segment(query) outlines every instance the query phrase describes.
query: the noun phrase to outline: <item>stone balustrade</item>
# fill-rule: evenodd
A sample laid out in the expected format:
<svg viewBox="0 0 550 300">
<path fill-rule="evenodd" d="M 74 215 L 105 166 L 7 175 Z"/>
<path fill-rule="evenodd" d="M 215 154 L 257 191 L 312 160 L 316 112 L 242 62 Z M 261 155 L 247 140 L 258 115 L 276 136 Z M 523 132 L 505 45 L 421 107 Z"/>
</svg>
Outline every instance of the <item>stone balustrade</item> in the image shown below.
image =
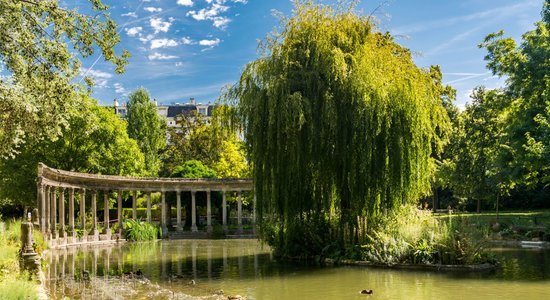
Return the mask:
<svg viewBox="0 0 550 300">
<path fill-rule="evenodd" d="M 147 200 L 147 221 L 152 222 L 151 205 L 151 192 L 161 192 L 161 212 L 160 223 L 164 237 L 168 230 L 167 225 L 166 192 L 176 192 L 176 231 L 182 231 L 184 227 L 182 221 L 182 193 L 191 193 L 191 231 L 198 232 L 196 210 L 196 192 L 206 192 L 207 231 L 212 232 L 211 199 L 211 192 L 216 191 L 222 192 L 222 227 L 227 231 L 227 207 L 226 194 L 230 192 L 236 192 L 238 196 L 237 210 L 239 231 L 242 232 L 242 191 L 253 191 L 253 182 L 249 179 L 198 179 L 133 177 L 90 174 L 53 169 L 39 162 L 38 168 L 37 193 L 37 201 L 40 229 L 52 247 L 56 247 L 79 243 L 96 242 L 102 240 L 107 241 L 120 238 L 122 227 L 122 192 L 130 192 L 132 200 L 132 218 L 137 219 L 137 210 L 136 201 L 138 192 L 145 192 Z M 109 215 L 109 192 L 116 192 L 118 232 L 111 235 Z M 103 197 L 103 224 L 104 232 L 100 234 L 98 226 L 97 209 L 98 191 Z M 78 227 L 75 223 L 75 192 L 79 197 L 79 217 Z M 89 236 L 86 231 L 86 213 L 91 214 L 91 231 Z M 83 235 L 77 238 L 76 229 L 82 230 Z M 91 208 L 86 207 L 86 201 L 89 197 Z M 67 203 L 68 212 L 65 208 Z"/>
</svg>

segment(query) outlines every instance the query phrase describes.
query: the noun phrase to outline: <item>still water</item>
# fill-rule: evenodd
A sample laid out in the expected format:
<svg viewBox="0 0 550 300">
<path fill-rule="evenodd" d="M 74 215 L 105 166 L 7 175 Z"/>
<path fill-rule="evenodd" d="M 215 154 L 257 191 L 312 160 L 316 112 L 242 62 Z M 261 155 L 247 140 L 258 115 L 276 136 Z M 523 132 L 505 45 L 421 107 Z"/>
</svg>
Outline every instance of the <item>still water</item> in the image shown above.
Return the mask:
<svg viewBox="0 0 550 300">
<path fill-rule="evenodd" d="M 49 263 L 45 270 L 49 294 L 52 299 L 133 299 L 225 299 L 232 295 L 240 295 L 250 299 L 467 299 L 550 299 L 550 250 L 492 249 L 501 262 L 501 268 L 492 271 L 477 273 L 394 270 L 362 267 L 313 267 L 274 261 L 267 246 L 263 246 L 255 240 L 180 240 L 137 243 L 129 243 L 112 247 L 74 248 L 49 252 L 47 256 Z M 373 289 L 373 295 L 360 295 L 362 289 Z"/>
</svg>

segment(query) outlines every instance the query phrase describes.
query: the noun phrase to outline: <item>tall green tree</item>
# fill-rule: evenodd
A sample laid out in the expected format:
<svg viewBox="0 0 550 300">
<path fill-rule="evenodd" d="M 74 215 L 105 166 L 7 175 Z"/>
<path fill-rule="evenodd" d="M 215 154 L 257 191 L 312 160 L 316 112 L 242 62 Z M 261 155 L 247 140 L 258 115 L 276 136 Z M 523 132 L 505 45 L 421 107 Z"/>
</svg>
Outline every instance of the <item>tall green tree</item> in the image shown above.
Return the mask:
<svg viewBox="0 0 550 300">
<path fill-rule="evenodd" d="M 370 19 L 353 13 L 353 6 L 336 10 L 310 1 L 296 1 L 293 17 L 282 19 L 282 31 L 269 36 L 262 45 L 263 57 L 247 65 L 240 79 L 226 97 L 236 100 L 252 164 L 260 228 L 272 227 L 274 231 L 262 232 L 262 237 L 270 241 L 276 240 L 275 244 L 289 255 L 303 254 L 294 245 L 301 232 L 310 236 L 314 255 L 318 254 L 324 246 L 335 241 L 345 244 L 357 242 L 361 219 L 368 221 L 382 211 L 416 199 L 430 190 L 433 147 L 440 148 L 443 143 L 442 134 L 448 131 L 449 121 L 430 72 L 414 65 L 409 50 L 395 43 L 389 33 L 378 32 Z M 324 225 L 330 222 L 340 224 L 329 231 Z"/>
<path fill-rule="evenodd" d="M 506 100 L 502 92 L 498 90 L 487 90 L 479 86 L 472 94 L 472 102 L 467 105 L 465 110 L 458 115 L 452 141 L 446 150 L 447 157 L 442 168 L 447 173 L 446 182 L 456 196 L 469 200 L 477 201 L 477 211 L 480 212 L 482 202 L 493 202 L 497 196 L 506 193 L 507 182 L 506 177 L 506 169 L 500 161 L 503 150 L 502 144 L 505 137 L 504 128 L 504 113 L 506 105 Z"/>
<path fill-rule="evenodd" d="M 495 75 L 506 76 L 505 96 L 508 101 L 506 119 L 506 139 L 503 143 L 508 149 L 502 156 L 505 165 L 510 171 L 510 182 L 534 188 L 539 188 L 550 183 L 550 103 L 548 99 L 550 92 L 550 81 L 549 77 L 550 63 L 550 0 L 545 0 L 542 11 L 542 20 L 535 24 L 535 29 L 527 32 L 522 37 L 522 43 L 518 46 L 512 38 L 504 38 L 504 32 L 500 31 L 488 35 L 480 46 L 488 50 L 488 55 L 484 58 L 488 61 L 487 66 Z"/>
<path fill-rule="evenodd" d="M 130 54 L 124 50 L 119 56 L 115 52 L 115 46 L 120 40 L 115 22 L 109 17 L 108 8 L 99 0 L 90 1 L 89 8 L 94 15 L 88 15 L 64 8 L 57 0 L 18 0 L 10 1 L 2 0 L 0 4 L 0 66 L 8 75 L 0 77 L 0 157 L 12 155 L 20 150 L 21 145 L 30 137 L 55 139 L 77 106 L 79 98 L 74 91 L 81 89 L 74 78 L 79 75 L 81 68 L 79 56 L 88 57 L 100 51 L 105 60 L 115 63 L 117 73 L 123 72 Z"/>
<path fill-rule="evenodd" d="M 38 162 L 42 162 L 51 167 L 65 170 L 97 174 L 120 175 L 142 175 L 145 169 L 144 158 L 135 140 L 128 137 L 126 130 L 126 123 L 116 116 L 112 110 L 98 105 L 96 101 L 83 94 L 76 113 L 71 116 L 61 130 L 61 136 L 55 141 L 44 139 L 28 140 L 27 145 L 15 157 L 0 159 L 0 201 L 2 206 L 10 205 L 14 206 L 33 205 L 36 200 L 36 174 Z"/>
<path fill-rule="evenodd" d="M 160 154 L 166 145 L 166 124 L 165 119 L 158 115 L 156 104 L 151 100 L 148 92 L 144 88 L 140 88 L 130 94 L 127 107 L 128 135 L 137 141 L 140 148 L 145 157 L 146 168 L 150 176 L 157 176 L 161 166 Z"/>
</svg>

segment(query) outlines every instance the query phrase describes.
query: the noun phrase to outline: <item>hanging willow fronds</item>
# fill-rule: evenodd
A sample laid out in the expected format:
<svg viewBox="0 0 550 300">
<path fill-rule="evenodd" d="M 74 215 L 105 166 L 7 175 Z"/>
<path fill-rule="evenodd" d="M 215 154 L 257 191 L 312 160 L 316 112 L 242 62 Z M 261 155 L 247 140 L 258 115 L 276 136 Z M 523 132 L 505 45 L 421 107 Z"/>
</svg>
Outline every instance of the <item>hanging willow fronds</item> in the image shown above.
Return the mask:
<svg viewBox="0 0 550 300">
<path fill-rule="evenodd" d="M 314 4 L 310 1 L 297 1 L 293 17 L 284 19 L 282 32 L 268 37 L 263 46 L 265 55 L 247 65 L 239 81 L 226 96 L 236 101 L 253 165 L 253 172 L 258 203 L 257 208 L 260 226 L 269 220 L 270 225 L 277 224 L 281 241 L 285 244 L 285 232 L 293 224 L 315 219 L 336 219 L 353 231 L 359 216 L 371 216 L 407 201 L 412 201 L 429 190 L 430 160 L 433 146 L 441 143 L 441 134 L 448 126 L 448 119 L 428 71 L 418 68 L 413 62 L 409 50 L 395 43 L 389 34 L 378 32 L 368 18 L 354 14 L 352 9 L 335 10 L 327 6 Z"/>
</svg>

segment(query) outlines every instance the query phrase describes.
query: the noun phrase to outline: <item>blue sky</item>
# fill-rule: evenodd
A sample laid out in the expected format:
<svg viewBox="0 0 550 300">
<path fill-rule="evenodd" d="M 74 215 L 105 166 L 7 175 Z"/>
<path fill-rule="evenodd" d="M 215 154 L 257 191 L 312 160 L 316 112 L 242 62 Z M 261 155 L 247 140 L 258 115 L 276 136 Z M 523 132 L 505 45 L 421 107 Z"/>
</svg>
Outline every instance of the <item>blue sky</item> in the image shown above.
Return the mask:
<svg viewBox="0 0 550 300">
<path fill-rule="evenodd" d="M 293 3 L 288 0 L 165 0 L 125 1 L 103 0 L 110 8 L 111 17 L 119 24 L 121 42 L 118 48 L 130 51 L 132 56 L 125 73 L 121 75 L 114 74 L 114 67 L 97 54 L 83 60 L 82 73 L 94 77 L 96 84 L 93 94 L 102 104 L 109 105 L 116 98 L 123 102 L 131 91 L 141 86 L 145 87 L 156 100 L 162 103 L 186 103 L 191 96 L 201 103 L 214 102 L 219 97 L 222 87 L 236 83 L 245 64 L 257 58 L 257 41 L 265 38 L 266 34 L 278 26 L 278 20 L 272 15 L 274 9 L 287 15 L 291 14 Z M 359 14 L 373 15 L 377 17 L 381 31 L 388 31 L 394 35 L 397 42 L 409 48 L 415 55 L 415 63 L 421 67 L 439 64 L 444 74 L 444 81 L 457 89 L 457 106 L 464 107 L 473 88 L 480 85 L 492 88 L 503 86 L 505 79 L 494 77 L 485 67 L 485 50 L 477 47 L 486 35 L 501 29 L 505 30 L 505 35 L 519 40 L 523 33 L 534 28 L 534 22 L 539 21 L 543 0 L 524 0 L 520 1 L 504 0 L 419 0 L 368 1 L 362 0 L 356 9 Z M 83 1 L 66 0 L 65 4 L 70 8 L 81 5 Z M 320 1 L 328 5 L 337 1 Z"/>
</svg>

